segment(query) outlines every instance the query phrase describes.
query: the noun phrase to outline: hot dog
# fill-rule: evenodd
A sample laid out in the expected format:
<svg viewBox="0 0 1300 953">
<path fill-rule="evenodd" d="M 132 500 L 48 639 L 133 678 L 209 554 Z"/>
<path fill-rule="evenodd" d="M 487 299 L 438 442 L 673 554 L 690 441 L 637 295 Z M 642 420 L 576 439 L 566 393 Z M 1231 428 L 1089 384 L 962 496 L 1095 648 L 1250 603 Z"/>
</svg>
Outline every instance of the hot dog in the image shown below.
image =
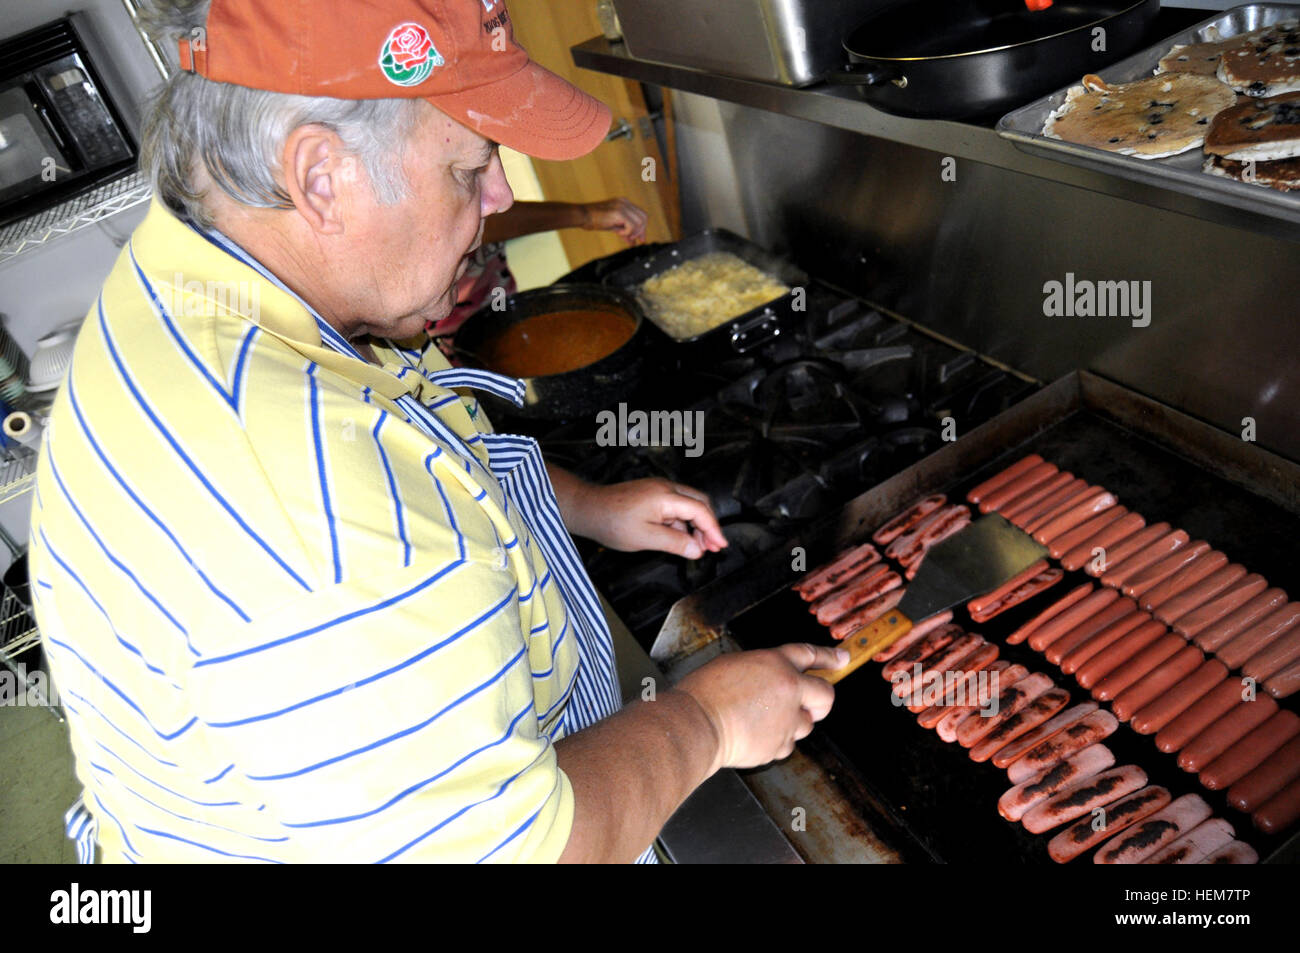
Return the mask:
<svg viewBox="0 0 1300 953">
<path fill-rule="evenodd" d="M 1015 590 L 1019 585 L 1030 580 L 1048 568 L 1047 560 L 1038 560 L 1003 584 L 987 594 L 970 600 L 967 604 L 967 609 L 973 614 L 982 611 L 990 605 L 998 602 Z"/>
<path fill-rule="evenodd" d="M 916 551 L 905 554 L 899 559 L 907 566 L 906 575 L 907 580 L 914 579 L 926 554 L 931 547 L 961 531 L 970 523 L 970 514 L 964 511 L 946 517 L 942 523 L 935 526 L 918 542 Z"/>
<path fill-rule="evenodd" d="M 1053 490 L 1021 513 L 1017 525 L 1026 530 L 1047 514 L 1055 511 L 1063 504 L 1088 488 L 1087 481 L 1076 478 L 1067 482 L 1056 485 Z"/>
<path fill-rule="evenodd" d="M 1158 564 L 1188 544 L 1190 538 L 1183 530 L 1171 530 L 1117 564 L 1108 554 L 1111 567 L 1101 578 L 1103 584 L 1115 588 L 1121 588 L 1134 577 Z"/>
<path fill-rule="evenodd" d="M 1293 781 L 1259 807 L 1251 817 L 1257 829 L 1267 834 L 1277 834 L 1288 828 L 1300 818 L 1300 780 Z"/>
<path fill-rule="evenodd" d="M 1228 677 L 1216 685 L 1199 700 L 1175 718 L 1156 735 L 1156 747 L 1166 753 L 1171 753 L 1182 749 L 1204 730 L 1227 713 L 1242 700 L 1243 686 L 1239 679 Z"/>
<path fill-rule="evenodd" d="M 1220 818 L 1210 818 L 1181 836 L 1165 847 L 1146 858 L 1142 863 L 1149 864 L 1197 864 L 1216 850 L 1227 845 L 1234 839 L 1234 830 L 1231 824 Z"/>
<path fill-rule="evenodd" d="M 970 611 L 974 622 L 983 623 L 1050 588 L 1059 582 L 1064 578 L 1064 573 L 1060 568 L 1049 567 L 1022 583 L 997 602 L 987 603 L 981 611 Z"/>
<path fill-rule="evenodd" d="M 1043 462 L 1041 456 L 1034 454 L 1030 454 L 986 480 L 982 482 L 968 492 L 966 497 L 969 502 L 980 503 L 988 493 L 1005 485 Z"/>
<path fill-rule="evenodd" d="M 1124 864 L 1139 863 L 1208 819 L 1212 813 L 1210 806 L 1198 794 L 1188 794 L 1173 801 L 1163 809 L 1107 841 L 1094 856 L 1094 864 Z"/>
<path fill-rule="evenodd" d="M 1002 515 L 1015 525 L 1023 527 L 1024 519 L 1037 509 L 1037 505 L 1076 481 L 1072 473 L 1062 471 L 1031 488 L 1019 496 L 1009 501 L 1001 511 Z"/>
<path fill-rule="evenodd" d="M 975 633 L 965 633 L 927 659 L 896 672 L 890 679 L 893 686 L 893 694 L 901 700 L 920 688 L 920 684 L 913 684 L 919 676 L 922 680 L 930 671 L 942 672 L 986 641 L 983 637 Z"/>
<path fill-rule="evenodd" d="M 1267 696 L 1260 696 L 1251 701 L 1239 701 L 1234 707 L 1190 741 L 1179 753 L 1177 763 L 1184 771 L 1197 773 L 1251 731 L 1269 719 L 1277 710 L 1277 703 Z"/>
<path fill-rule="evenodd" d="M 1230 864 L 1239 865 L 1257 864 L 1259 860 L 1258 854 L 1252 847 L 1238 840 L 1233 840 L 1228 844 L 1211 853 L 1200 863 L 1212 865 Z"/>
<path fill-rule="evenodd" d="M 1249 732 L 1201 770 L 1198 777 L 1203 785 L 1212 790 L 1221 790 L 1236 783 L 1265 761 L 1291 739 L 1300 735 L 1300 717 L 1289 711 L 1279 710 L 1261 725 Z"/>
<path fill-rule="evenodd" d="M 854 611 L 863 607 L 902 585 L 902 578 L 895 572 L 889 571 L 881 574 L 867 574 L 861 580 L 849 582 L 839 590 L 836 595 L 825 601 L 816 612 L 818 622 L 827 626 Z"/>
<path fill-rule="evenodd" d="M 932 526 L 939 520 L 958 511 L 969 512 L 966 507 L 959 504 L 941 506 L 926 513 L 904 532 L 896 536 L 884 549 L 885 556 L 895 559 L 899 558 L 900 553 L 911 550 Z"/>
<path fill-rule="evenodd" d="M 1006 640 L 1011 645 L 1022 643 L 1040 626 L 1073 606 L 1092 592 L 1094 587 L 1091 583 L 1084 583 L 1071 591 L 1009 635 Z"/>
<path fill-rule="evenodd" d="M 1123 765 L 1075 782 L 1034 807 L 1022 819 L 1023 826 L 1032 833 L 1042 833 L 1080 818 L 1094 809 L 1111 803 L 1144 787 L 1148 780 L 1147 773 L 1135 765 Z"/>
<path fill-rule="evenodd" d="M 1300 689 L 1300 661 L 1288 666 L 1269 678 L 1264 684 L 1264 688 L 1272 697 L 1280 699 L 1288 697 Z"/>
<path fill-rule="evenodd" d="M 1161 696 L 1135 713 L 1130 726 L 1139 734 L 1145 735 L 1159 732 L 1213 689 L 1227 677 L 1228 669 L 1217 659 L 1207 659 L 1190 675 Z"/>
<path fill-rule="evenodd" d="M 1237 667 L 1287 633 L 1293 630 L 1300 620 L 1300 603 L 1290 603 L 1239 634 L 1215 652 L 1231 669 Z"/>
<path fill-rule="evenodd" d="M 927 515 L 943 506 L 948 501 L 944 494 L 934 494 L 923 498 L 910 505 L 883 525 L 873 534 L 872 539 L 877 545 L 886 546 L 899 536 L 911 529 Z"/>
<path fill-rule="evenodd" d="M 1245 812 L 1253 811 L 1279 792 L 1288 784 L 1300 777 L 1300 738 L 1293 738 L 1275 752 L 1261 764 L 1229 788 L 1227 800 L 1232 807 Z"/>
<path fill-rule="evenodd" d="M 964 682 L 970 672 L 982 670 L 998 656 L 998 647 L 986 642 L 977 645 L 961 657 L 951 662 L 941 670 L 933 668 L 926 672 L 921 683 L 913 682 L 914 695 L 904 700 L 909 711 L 914 714 L 918 714 L 938 703 L 949 689 Z"/>
<path fill-rule="evenodd" d="M 1116 698 L 1126 689 L 1137 682 L 1179 651 L 1185 644 L 1181 638 L 1168 631 L 1107 675 L 1092 688 L 1091 693 L 1097 701 L 1109 701 Z"/>
<path fill-rule="evenodd" d="M 1050 676 L 1043 673 L 1034 673 L 1010 686 L 1003 688 L 997 697 L 996 711 L 987 715 L 982 711 L 975 711 L 958 725 L 957 740 L 962 747 L 970 748 L 1042 694 L 1054 687 Z"/>
<path fill-rule="evenodd" d="M 1068 675 L 1075 674 L 1081 666 L 1136 627 L 1146 622 L 1152 621 L 1148 614 L 1135 608 L 1128 613 L 1080 643 L 1063 656 L 1060 663 L 1061 671 Z"/>
<path fill-rule="evenodd" d="M 1092 817 L 1084 817 L 1052 838 L 1048 846 L 1049 855 L 1056 863 L 1066 863 L 1103 841 L 1118 834 L 1138 822 L 1162 809 L 1170 803 L 1171 796 L 1168 790 L 1159 786 L 1149 786 L 1103 808 L 1103 813 L 1099 815 L 1100 827 L 1096 826 Z"/>
<path fill-rule="evenodd" d="M 1127 722 L 1140 710 L 1172 690 L 1199 667 L 1205 660 L 1203 653 L 1194 647 L 1185 645 L 1164 662 L 1116 696 L 1111 708 L 1120 721 Z"/>
<path fill-rule="evenodd" d="M 1118 722 L 1110 712 L 1098 710 L 1036 745 L 1008 766 L 1008 779 L 1014 784 L 1019 784 L 1087 747 L 1103 740 L 1111 735 L 1118 727 Z"/>
<path fill-rule="evenodd" d="M 1294 627 L 1263 647 L 1242 664 L 1242 673 L 1261 682 L 1269 679 L 1300 659 L 1300 629 Z"/>
<path fill-rule="evenodd" d="M 1051 641 L 1045 650 L 1045 656 L 1050 663 L 1059 665 L 1067 654 L 1098 633 L 1131 614 L 1137 608 L 1132 599 L 1116 599 L 1059 637 Z M 1114 590 L 1102 590 L 1104 594 Z"/>
<path fill-rule="evenodd" d="M 1215 597 L 1231 589 L 1233 585 L 1246 576 L 1246 570 L 1243 565 L 1234 563 L 1223 567 L 1209 574 L 1202 580 L 1190 585 L 1181 592 L 1156 605 L 1155 616 L 1170 625 L 1193 610 L 1203 605 Z"/>
<path fill-rule="evenodd" d="M 1098 550 L 1104 553 L 1112 549 L 1116 550 L 1143 531 L 1146 525 L 1145 520 L 1140 514 L 1126 513 L 1117 520 L 1067 551 L 1060 557 L 1063 566 L 1068 570 L 1073 571 L 1083 568 L 1099 555 Z M 1109 513 L 1123 508 L 1116 507 L 1104 512 L 1094 519 L 1099 519 Z M 1100 575 L 1100 572 L 1094 572 L 1089 569 L 1089 575 Z"/>
<path fill-rule="evenodd" d="M 840 640 L 848 638 L 860 629 L 873 622 L 898 604 L 906 590 L 900 587 L 894 589 L 848 613 L 835 621 L 830 627 L 832 637 Z"/>
<path fill-rule="evenodd" d="M 1029 637 L 1028 642 L 1031 649 L 1042 652 L 1056 640 L 1111 604 L 1118 599 L 1118 593 L 1112 590 L 1103 589 L 1091 593 L 1077 604 L 1039 626 Z"/>
<path fill-rule="evenodd" d="M 1110 583 L 1105 583 L 1106 574 L 1111 573 L 1170 535 L 1171 529 L 1168 523 L 1162 522 L 1143 528 L 1106 548 L 1102 559 L 1094 560 L 1090 554 L 1083 568 L 1088 575 L 1102 578 L 1104 583 L 1113 586 L 1115 578 L 1113 574 Z M 1151 559 L 1159 558 L 1158 554 Z"/>
<path fill-rule="evenodd" d="M 1049 546 L 1049 552 L 1053 558 L 1062 559 L 1066 553 L 1096 537 L 1105 529 L 1126 515 L 1131 515 L 1123 505 L 1117 505 L 1103 510 L 1069 531 L 1052 540 Z"/>
<path fill-rule="evenodd" d="M 997 512 L 1010 501 L 1036 485 L 1052 477 L 1059 469 L 1049 462 L 1041 462 L 1008 482 L 984 495 L 978 505 L 980 513 Z"/>
<path fill-rule="evenodd" d="M 1179 595 L 1227 565 L 1227 556 L 1219 551 L 1210 550 L 1196 558 L 1162 582 L 1150 589 L 1140 600 L 1140 605 L 1154 613 L 1161 608 L 1171 599 Z"/>
<path fill-rule="evenodd" d="M 976 697 L 968 704 L 952 708 L 935 726 L 936 733 L 944 742 L 953 743 L 957 741 L 957 731 L 962 721 L 969 717 L 978 717 L 980 710 L 988 706 L 989 701 L 1008 686 L 1028 676 L 1028 671 L 1023 665 L 1014 664 L 1003 670 L 992 674 L 986 679 L 978 682 Z"/>
<path fill-rule="evenodd" d="M 1244 605 L 1218 621 L 1208 625 L 1194 637 L 1195 643 L 1205 651 L 1213 652 L 1286 603 L 1287 595 L 1284 590 L 1277 588 L 1270 588 L 1250 600 Z"/>
<path fill-rule="evenodd" d="M 945 690 L 942 696 L 918 714 L 918 722 L 922 727 L 934 729 L 944 716 L 977 699 L 981 684 L 989 684 L 993 673 L 1001 673 L 1010 667 L 1010 663 L 997 658 L 999 647 L 990 643 L 977 649 L 963 660 L 955 680 L 945 677 Z"/>
<path fill-rule="evenodd" d="M 1030 749 L 1068 727 L 1078 722 L 1091 713 L 1098 710 L 1097 702 L 1087 701 L 1070 707 L 997 750 L 991 760 L 996 767 L 1005 768 Z"/>
<path fill-rule="evenodd" d="M 1097 514 L 1117 504 L 1117 498 L 1110 492 L 1093 487 L 1073 499 L 1044 522 L 1032 531 L 1032 535 L 1039 543 L 1050 546 L 1052 542 Z"/>
<path fill-rule="evenodd" d="M 1196 540 L 1179 547 L 1175 551 L 1144 568 L 1133 572 L 1123 583 L 1122 588 L 1125 594 L 1139 599 L 1160 583 L 1173 575 L 1210 550 L 1208 542 L 1201 540 Z"/>
<path fill-rule="evenodd" d="M 1012 787 L 1001 796 L 998 803 L 998 811 L 1006 820 L 1019 821 L 1033 808 L 1076 781 L 1091 777 L 1113 766 L 1115 762 L 1114 754 L 1105 745 L 1093 744 L 1054 764 L 1030 778 Z"/>
<path fill-rule="evenodd" d="M 864 543 L 845 552 L 830 563 L 812 571 L 806 578 L 792 586 L 805 601 L 814 601 L 834 589 L 841 583 L 879 560 L 881 554 L 869 543 Z"/>
<path fill-rule="evenodd" d="M 1166 633 L 1165 627 L 1155 620 L 1148 620 L 1121 637 L 1079 667 L 1075 673 L 1076 680 L 1083 688 L 1091 690 L 1117 669 Z"/>
<path fill-rule="evenodd" d="M 962 632 L 961 627 L 954 625 L 940 625 L 932 630 L 928 627 L 922 629 L 915 626 L 906 634 L 887 648 L 873 656 L 873 661 L 881 663 L 887 663 L 896 659 L 923 641 L 927 636 L 940 632 L 945 632 L 949 629 L 953 630 L 951 637 L 954 638 Z"/>
<path fill-rule="evenodd" d="M 882 675 L 887 681 L 892 679 L 896 673 L 910 669 L 913 663 L 921 662 L 948 646 L 957 638 L 964 634 L 962 629 L 955 625 L 942 625 L 924 634 L 903 652 L 883 666 Z"/>
<path fill-rule="evenodd" d="M 1267 588 L 1267 581 L 1259 574 L 1249 574 L 1231 586 L 1226 591 L 1174 620 L 1172 626 L 1176 632 L 1189 639 L 1194 638 L 1206 628 L 1244 606 Z"/>
<path fill-rule="evenodd" d="M 845 579 L 834 588 L 812 601 L 808 602 L 808 611 L 815 616 L 820 612 L 831 602 L 838 599 L 851 588 L 856 588 L 889 575 L 892 571 L 889 565 L 884 562 L 875 562 L 859 570 L 853 575 Z"/>
<path fill-rule="evenodd" d="M 1061 688 L 1053 688 L 1044 692 L 1019 711 L 1009 717 L 971 747 L 970 755 L 973 761 L 982 762 L 989 760 L 994 754 L 1012 741 L 1047 721 L 1069 702 L 1069 692 Z"/>
</svg>

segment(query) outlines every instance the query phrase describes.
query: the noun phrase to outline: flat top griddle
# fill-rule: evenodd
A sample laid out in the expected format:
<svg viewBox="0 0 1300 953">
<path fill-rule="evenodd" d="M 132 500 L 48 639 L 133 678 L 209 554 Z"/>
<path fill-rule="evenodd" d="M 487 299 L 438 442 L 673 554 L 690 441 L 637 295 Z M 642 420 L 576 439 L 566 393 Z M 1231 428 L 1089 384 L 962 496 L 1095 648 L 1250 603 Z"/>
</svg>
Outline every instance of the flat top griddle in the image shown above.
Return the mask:
<svg viewBox="0 0 1300 953">
<path fill-rule="evenodd" d="M 953 863 L 1051 863 L 1046 847 L 1053 833 L 1034 835 L 998 815 L 996 801 L 1009 786 L 1005 770 L 971 761 L 965 748 L 944 742 L 904 707 L 895 707 L 879 665 L 873 662 L 840 683 L 834 711 L 803 745 L 810 754 L 853 779 L 841 787 L 866 817 L 890 824 L 913 845 L 899 845 L 905 855 Z M 943 482 L 923 484 L 923 492 L 946 491 L 952 501 L 963 501 L 967 490 L 1031 451 L 1117 494 L 1122 504 L 1153 522 L 1165 521 L 1210 544 L 1290 593 L 1300 593 L 1300 567 L 1296 563 L 1300 516 L 1089 409 L 1078 409 L 1016 445 L 1010 445 L 980 468 Z M 1248 816 L 1227 806 L 1224 793 L 1209 791 L 1145 737 L 1123 724 L 1105 743 L 1115 753 L 1117 764 L 1136 763 L 1175 796 L 1198 792 L 1267 861 L 1295 831 L 1269 837 L 1255 830 Z M 804 602 L 786 586 L 727 622 L 728 633 L 745 648 L 765 647 L 788 641 L 830 642 L 829 633 L 809 613 Z M 1049 590 L 982 625 L 973 623 L 962 607 L 954 612 L 954 622 L 1001 645 L 1001 658 L 1052 675 L 1058 685 L 1071 691 L 1071 706 L 1091 696 L 1028 645 L 1006 646 L 1005 636 L 1089 576 L 1076 571 Z M 1297 696 L 1278 704 L 1297 711 Z M 1091 864 L 1091 851 L 1073 863 Z"/>
</svg>

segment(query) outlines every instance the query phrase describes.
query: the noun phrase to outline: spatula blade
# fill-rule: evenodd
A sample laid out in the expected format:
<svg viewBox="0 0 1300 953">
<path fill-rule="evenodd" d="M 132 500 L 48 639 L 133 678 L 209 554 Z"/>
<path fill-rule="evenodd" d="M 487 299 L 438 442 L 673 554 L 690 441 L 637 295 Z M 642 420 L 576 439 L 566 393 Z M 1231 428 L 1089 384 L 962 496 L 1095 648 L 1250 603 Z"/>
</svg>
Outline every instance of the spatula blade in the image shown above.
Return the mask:
<svg viewBox="0 0 1300 953">
<path fill-rule="evenodd" d="M 1047 549 L 1000 515 L 990 514 L 973 521 L 968 527 L 935 545 L 927 552 L 914 580 L 910 582 L 898 608 L 908 618 L 918 621 L 993 590 L 1047 555 Z"/>
</svg>

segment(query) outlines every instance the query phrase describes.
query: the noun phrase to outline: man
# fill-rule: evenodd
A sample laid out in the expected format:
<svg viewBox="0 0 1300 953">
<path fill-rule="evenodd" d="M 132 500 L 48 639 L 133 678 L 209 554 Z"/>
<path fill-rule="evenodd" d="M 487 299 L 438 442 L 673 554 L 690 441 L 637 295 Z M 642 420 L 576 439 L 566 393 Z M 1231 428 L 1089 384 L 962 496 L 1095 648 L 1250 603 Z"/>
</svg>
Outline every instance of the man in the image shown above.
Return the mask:
<svg viewBox="0 0 1300 953">
<path fill-rule="evenodd" d="M 179 39 L 183 70 L 164 89 L 148 120 L 143 153 L 158 199 L 116 263 L 84 327 L 43 446 L 33 516 L 31 568 L 37 617 L 66 712 L 85 805 L 69 821 L 85 858 L 94 840 L 104 861 L 636 860 L 687 793 L 721 767 L 757 765 L 785 755 L 831 707 L 832 689 L 803 670 L 840 664 L 845 653 L 799 645 L 721 658 L 650 701 L 620 710 L 607 628 L 565 528 L 618 548 L 658 548 L 693 558 L 726 542 L 700 493 L 656 480 L 600 489 L 541 465 L 534 442 L 492 432 L 464 385 L 512 393 L 518 382 L 448 367 L 432 347 L 417 364 L 384 345 L 446 315 L 485 218 L 512 204 L 494 142 L 550 159 L 578 156 L 601 142 L 610 117 L 600 105 L 530 61 L 512 40 L 501 0 L 408 0 L 336 6 L 219 0 L 160 8 L 154 27 Z"/>
</svg>

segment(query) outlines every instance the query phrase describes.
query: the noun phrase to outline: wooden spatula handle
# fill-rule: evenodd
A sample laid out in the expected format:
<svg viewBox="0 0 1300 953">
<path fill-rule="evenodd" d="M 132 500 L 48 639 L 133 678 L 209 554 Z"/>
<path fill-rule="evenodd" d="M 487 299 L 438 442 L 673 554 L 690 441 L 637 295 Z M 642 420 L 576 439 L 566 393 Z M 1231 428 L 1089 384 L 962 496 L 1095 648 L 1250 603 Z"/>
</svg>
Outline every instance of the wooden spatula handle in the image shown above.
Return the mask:
<svg viewBox="0 0 1300 953">
<path fill-rule="evenodd" d="M 842 641 L 842 645 L 850 651 L 850 660 L 845 666 L 834 670 L 811 669 L 806 673 L 825 679 L 833 685 L 861 666 L 873 656 L 887 648 L 910 631 L 914 622 L 895 609 L 855 632 Z"/>
</svg>

